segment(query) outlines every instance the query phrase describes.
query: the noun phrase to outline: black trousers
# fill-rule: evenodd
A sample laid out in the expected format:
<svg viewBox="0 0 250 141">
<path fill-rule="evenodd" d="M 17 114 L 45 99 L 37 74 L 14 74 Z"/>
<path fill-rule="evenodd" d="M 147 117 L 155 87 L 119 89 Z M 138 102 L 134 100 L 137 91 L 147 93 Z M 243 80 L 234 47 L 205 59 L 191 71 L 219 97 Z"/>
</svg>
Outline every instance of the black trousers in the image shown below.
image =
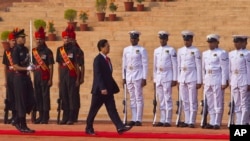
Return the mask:
<svg viewBox="0 0 250 141">
<path fill-rule="evenodd" d="M 48 80 L 42 80 L 42 77 L 40 72 L 35 72 L 34 75 L 34 89 L 36 101 L 36 107 L 38 111 L 49 111 L 50 109 L 50 87 L 48 85 Z"/>
<path fill-rule="evenodd" d="M 13 83 L 14 79 L 14 73 L 16 72 L 12 71 L 8 71 L 7 73 L 7 77 L 6 80 L 7 78 L 6 91 L 6 98 L 8 102 L 7 107 L 8 111 L 9 110 L 15 111 L 15 102 L 14 87 L 14 81 Z"/>
<path fill-rule="evenodd" d="M 87 119 L 87 124 L 86 129 L 93 129 L 93 125 L 94 119 L 99 110 L 104 103 L 106 108 L 106 109 L 110 118 L 115 125 L 117 129 L 122 128 L 123 126 L 123 124 L 118 114 L 115 103 L 114 96 L 113 94 L 109 95 L 93 94 L 92 95 L 92 99 L 90 108 L 89 113 Z"/>
<path fill-rule="evenodd" d="M 15 103 L 15 107 L 17 111 L 17 116 L 20 118 L 25 117 L 27 112 L 29 114 L 33 108 L 35 103 L 33 85 L 32 87 L 32 82 L 30 76 L 23 74 L 15 74 L 14 79 L 14 85 Z"/>
</svg>

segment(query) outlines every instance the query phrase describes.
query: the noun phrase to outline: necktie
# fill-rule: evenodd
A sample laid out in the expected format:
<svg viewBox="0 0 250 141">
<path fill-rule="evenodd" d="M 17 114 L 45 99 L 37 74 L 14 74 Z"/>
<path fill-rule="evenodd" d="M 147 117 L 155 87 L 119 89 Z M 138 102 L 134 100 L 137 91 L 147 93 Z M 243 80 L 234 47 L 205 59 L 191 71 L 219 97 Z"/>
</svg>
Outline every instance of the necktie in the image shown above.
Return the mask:
<svg viewBox="0 0 250 141">
<path fill-rule="evenodd" d="M 110 58 L 106 56 L 106 61 L 109 65 L 110 63 Z"/>
</svg>

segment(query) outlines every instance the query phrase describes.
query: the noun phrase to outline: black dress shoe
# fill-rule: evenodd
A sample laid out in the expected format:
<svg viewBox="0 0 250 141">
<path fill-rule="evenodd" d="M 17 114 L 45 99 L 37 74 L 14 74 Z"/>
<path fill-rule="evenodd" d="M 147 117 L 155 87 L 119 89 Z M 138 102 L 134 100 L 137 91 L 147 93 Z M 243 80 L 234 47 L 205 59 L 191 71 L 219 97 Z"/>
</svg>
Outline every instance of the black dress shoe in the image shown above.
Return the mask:
<svg viewBox="0 0 250 141">
<path fill-rule="evenodd" d="M 155 127 L 163 127 L 165 125 L 161 122 L 156 123 L 158 124 L 152 125 Z"/>
<path fill-rule="evenodd" d="M 34 124 L 40 124 L 42 120 L 42 118 L 40 117 L 34 121 Z"/>
<path fill-rule="evenodd" d="M 220 126 L 219 125 L 215 125 L 213 128 L 213 129 L 217 129 L 215 130 L 220 129 Z"/>
<path fill-rule="evenodd" d="M 136 121 L 135 124 L 135 126 L 142 126 L 142 123 L 140 121 Z"/>
<path fill-rule="evenodd" d="M 171 127 L 171 124 L 169 123 L 164 123 L 164 127 Z"/>
<path fill-rule="evenodd" d="M 23 133 L 35 133 L 35 130 L 31 130 L 30 128 L 26 127 L 22 128 L 19 130 Z"/>
<path fill-rule="evenodd" d="M 184 122 L 180 122 L 179 125 L 179 127 L 188 127 L 189 125 L 188 124 Z"/>
<path fill-rule="evenodd" d="M 209 124 L 208 123 L 205 127 L 205 129 L 213 129 L 215 127 L 213 125 Z"/>
<path fill-rule="evenodd" d="M 118 134 L 123 134 L 125 132 L 130 130 L 133 126 L 130 126 L 126 125 L 128 126 L 124 126 L 121 128 L 117 129 Z"/>
<path fill-rule="evenodd" d="M 135 124 L 135 122 L 133 121 L 131 121 L 127 123 L 127 125 L 132 126 L 136 125 Z"/>
<path fill-rule="evenodd" d="M 86 129 L 85 132 L 86 134 L 91 135 L 96 135 L 94 131 L 94 129 Z"/>
<path fill-rule="evenodd" d="M 41 121 L 41 124 L 48 124 L 48 121 Z"/>
<path fill-rule="evenodd" d="M 69 121 L 68 120 L 67 125 L 73 125 L 75 123 L 73 121 Z"/>
<path fill-rule="evenodd" d="M 190 129 L 191 128 L 195 128 L 194 124 L 189 124 Z"/>
<path fill-rule="evenodd" d="M 63 125 L 67 124 L 67 121 L 64 120 L 62 121 L 58 124 Z"/>
</svg>

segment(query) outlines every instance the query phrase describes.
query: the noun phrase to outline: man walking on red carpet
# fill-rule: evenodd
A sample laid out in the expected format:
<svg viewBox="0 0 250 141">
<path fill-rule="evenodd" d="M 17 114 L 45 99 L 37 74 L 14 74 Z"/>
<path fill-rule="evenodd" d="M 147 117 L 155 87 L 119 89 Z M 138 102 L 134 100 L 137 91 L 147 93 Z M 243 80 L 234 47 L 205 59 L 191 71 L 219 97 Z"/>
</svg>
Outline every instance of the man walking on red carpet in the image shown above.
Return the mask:
<svg viewBox="0 0 250 141">
<path fill-rule="evenodd" d="M 93 66 L 93 70 L 94 74 L 92 90 L 91 91 L 92 95 L 92 99 L 90 108 L 89 113 L 87 119 L 87 125 L 85 131 L 85 133 L 91 135 L 95 135 L 94 129 L 93 127 L 94 119 L 97 113 L 104 103 L 108 113 L 108 114 L 112 121 L 115 125 L 117 129 L 117 132 L 120 134 L 129 130 L 133 127 L 131 126 L 125 126 L 122 122 L 118 114 L 116 107 L 114 98 L 114 94 L 119 92 L 119 88 L 114 79 L 112 75 L 113 68 L 112 67 L 111 61 L 107 55 L 108 54 L 110 50 L 110 46 L 107 40 L 103 39 L 98 42 L 97 46 L 99 51 L 99 54 L 95 57 Z"/>
</svg>

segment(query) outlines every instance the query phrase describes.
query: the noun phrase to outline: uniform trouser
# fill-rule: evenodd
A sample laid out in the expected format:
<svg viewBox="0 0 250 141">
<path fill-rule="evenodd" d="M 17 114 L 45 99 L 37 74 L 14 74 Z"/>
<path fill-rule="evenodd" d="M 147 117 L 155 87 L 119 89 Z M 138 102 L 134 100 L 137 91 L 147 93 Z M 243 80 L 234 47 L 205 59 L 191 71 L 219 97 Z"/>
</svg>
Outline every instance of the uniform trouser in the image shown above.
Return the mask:
<svg viewBox="0 0 250 141">
<path fill-rule="evenodd" d="M 14 71 L 9 71 L 7 72 L 7 76 L 6 80 L 7 78 L 6 89 L 6 98 L 8 102 L 7 105 L 7 109 L 10 110 L 15 111 L 15 102 L 14 87 L 14 81 L 13 83 L 14 79 L 13 80 L 14 76 Z"/>
<path fill-rule="evenodd" d="M 234 111 L 236 116 L 236 120 L 235 124 L 238 125 L 244 125 L 248 122 L 247 121 L 249 115 L 248 104 L 249 92 L 247 92 L 247 85 L 243 85 L 245 86 L 231 86 L 231 94 L 233 97 L 234 102 L 235 106 L 234 107 Z"/>
<path fill-rule="evenodd" d="M 93 127 L 94 119 L 99 110 L 104 103 L 109 116 L 114 124 L 115 124 L 116 128 L 118 129 L 123 127 L 123 124 L 118 114 L 115 103 L 114 96 L 113 94 L 107 95 L 96 94 L 92 94 L 92 98 L 90 108 L 86 122 L 86 129 L 93 129 Z"/>
<path fill-rule="evenodd" d="M 165 123 L 171 123 L 172 121 L 172 111 L 173 107 L 172 98 L 172 89 L 171 85 L 172 81 L 167 81 L 169 82 L 156 82 L 156 91 L 158 98 L 158 100 L 160 104 L 160 109 L 161 115 L 160 122 Z"/>
<path fill-rule="evenodd" d="M 14 78 L 14 87 L 15 101 L 15 105 L 17 112 L 17 116 L 20 118 L 22 118 L 26 116 L 26 113 L 30 113 L 33 108 L 35 103 L 33 86 L 32 85 L 31 79 L 29 76 L 22 74 L 16 74 Z"/>
<path fill-rule="evenodd" d="M 204 87 L 204 91 L 207 101 L 208 110 L 210 117 L 210 124 L 213 125 L 220 125 L 221 123 L 221 118 L 223 110 L 223 103 L 224 105 L 223 98 L 223 91 L 221 87 L 221 85 L 206 85 L 205 83 Z"/>
<path fill-rule="evenodd" d="M 141 87 L 142 80 L 140 79 L 141 80 L 136 80 L 132 82 L 128 82 L 127 80 L 127 88 L 130 95 L 130 102 L 132 114 L 132 121 L 140 121 L 141 123 L 142 119 L 143 113 L 144 102 L 142 90 L 142 85 Z"/>
<path fill-rule="evenodd" d="M 76 93 L 75 100 L 74 100 L 76 103 L 76 107 L 74 111 L 74 120 L 77 121 L 78 119 L 79 112 L 80 108 L 80 85 L 76 87 Z"/>
<path fill-rule="evenodd" d="M 76 93 L 76 77 L 72 77 L 68 75 L 70 74 L 61 73 L 63 74 L 60 74 L 60 83 L 59 90 L 60 96 L 62 99 L 62 108 L 64 113 L 63 114 L 63 121 L 69 121 L 67 120 L 73 121 L 74 116 L 73 115 L 75 108 L 76 110 L 77 105 L 75 101 Z"/>
<path fill-rule="evenodd" d="M 42 78 L 41 73 L 37 72 L 35 72 L 34 77 L 34 89 L 36 101 L 36 108 L 39 112 L 40 116 L 40 120 L 41 119 L 45 121 L 49 120 L 50 101 L 50 86 L 48 86 L 48 80 L 42 80 Z"/>
<path fill-rule="evenodd" d="M 49 111 L 50 109 L 50 86 L 48 86 L 48 80 L 42 80 L 41 76 L 39 75 L 34 77 L 34 89 L 36 100 L 36 107 L 38 111 Z"/>
<path fill-rule="evenodd" d="M 179 86 L 179 90 L 181 98 L 183 105 L 184 112 L 185 118 L 185 123 L 190 124 L 195 124 L 196 120 L 196 118 L 198 107 L 197 93 L 196 84 L 198 83 L 194 82 L 190 82 L 186 83 L 180 83 Z"/>
</svg>

